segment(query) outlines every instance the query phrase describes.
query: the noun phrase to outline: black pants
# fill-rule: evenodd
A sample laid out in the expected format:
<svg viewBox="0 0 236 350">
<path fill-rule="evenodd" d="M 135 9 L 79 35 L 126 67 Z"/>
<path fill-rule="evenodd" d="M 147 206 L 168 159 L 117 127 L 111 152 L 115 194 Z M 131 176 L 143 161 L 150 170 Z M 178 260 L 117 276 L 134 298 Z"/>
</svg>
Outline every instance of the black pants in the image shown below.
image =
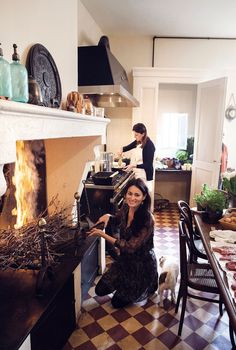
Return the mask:
<svg viewBox="0 0 236 350">
<path fill-rule="evenodd" d="M 121 308 L 126 306 L 131 303 L 130 302 L 130 301 L 120 296 L 118 292 L 115 292 L 111 300 L 112 306 L 115 308 Z M 106 285 L 101 279 L 96 286 L 95 289 L 95 293 L 99 296 L 104 296 L 113 292 L 115 291 L 113 290 Z"/>
</svg>

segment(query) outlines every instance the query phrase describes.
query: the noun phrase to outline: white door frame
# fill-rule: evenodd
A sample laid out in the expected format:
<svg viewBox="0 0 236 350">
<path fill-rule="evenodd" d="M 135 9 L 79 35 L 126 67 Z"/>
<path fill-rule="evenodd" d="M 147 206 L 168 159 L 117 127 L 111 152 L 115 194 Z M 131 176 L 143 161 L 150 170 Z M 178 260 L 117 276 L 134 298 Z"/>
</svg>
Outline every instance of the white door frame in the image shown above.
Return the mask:
<svg viewBox="0 0 236 350">
<path fill-rule="evenodd" d="M 155 117 L 158 112 L 158 102 L 159 84 L 163 83 L 170 84 L 198 84 L 205 81 L 223 77 L 228 77 L 232 75 L 232 71 L 226 70 L 219 70 L 183 69 L 167 68 L 137 67 L 132 70 L 133 76 L 133 95 L 137 98 L 140 103 L 140 107 L 136 107 L 132 109 L 132 125 L 138 122 L 143 122 L 147 127 L 149 135 L 152 140 L 156 140 L 157 128 Z M 147 90 L 150 94 L 150 98 L 148 100 L 148 106 L 143 106 L 143 96 Z M 228 99 L 226 95 L 226 102 Z"/>
<path fill-rule="evenodd" d="M 227 85 L 227 78 L 221 78 L 219 79 L 209 80 L 205 82 L 198 84 L 198 88 L 196 108 L 195 133 L 195 139 L 194 153 L 190 201 L 191 206 L 195 205 L 193 199 L 195 194 L 200 192 L 202 188 L 202 184 L 205 183 L 216 188 L 218 187 L 219 176 L 220 172 L 220 163 L 222 145 L 225 102 L 225 93 Z"/>
</svg>

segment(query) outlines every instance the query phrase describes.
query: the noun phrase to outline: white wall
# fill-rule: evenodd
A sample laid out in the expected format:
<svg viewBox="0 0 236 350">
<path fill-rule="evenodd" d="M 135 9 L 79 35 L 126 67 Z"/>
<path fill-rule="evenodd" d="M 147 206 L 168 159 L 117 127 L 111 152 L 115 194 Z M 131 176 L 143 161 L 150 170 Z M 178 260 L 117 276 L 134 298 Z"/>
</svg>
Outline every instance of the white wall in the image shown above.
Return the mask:
<svg viewBox="0 0 236 350">
<path fill-rule="evenodd" d="M 113 54 L 115 55 L 127 72 L 130 85 L 132 91 L 133 82 L 132 79 L 132 67 L 141 66 L 150 67 L 152 59 L 151 57 L 152 43 L 152 38 L 145 36 L 126 36 L 109 36 L 110 42 L 110 47 Z M 111 120 L 111 122 L 108 127 L 107 136 L 107 140 L 108 150 L 115 153 L 123 146 L 133 141 L 132 124 L 132 108 L 125 108 L 111 109 L 111 108 L 106 110 L 107 114 Z"/>
<path fill-rule="evenodd" d="M 158 118 L 163 113 L 167 112 L 178 113 L 188 113 L 188 137 L 194 136 L 195 117 L 196 105 L 196 96 L 197 86 L 189 84 L 160 84 L 159 88 L 158 107 Z"/>
<path fill-rule="evenodd" d="M 154 55 L 155 60 L 153 65 L 157 67 L 180 68 L 192 68 L 203 69 L 207 68 L 211 69 L 236 68 L 236 63 L 234 58 L 236 54 L 236 40 L 219 40 L 181 39 L 159 39 L 154 42 L 155 46 Z"/>
<path fill-rule="evenodd" d="M 100 38 L 103 34 L 100 28 L 96 23 L 82 3 L 78 0 L 78 46 L 95 45 L 97 44 Z"/>
<path fill-rule="evenodd" d="M 195 117 L 196 107 L 196 94 L 197 86 L 189 84 L 160 84 L 159 87 L 158 106 L 157 125 L 161 125 L 161 117 L 163 113 L 188 113 L 188 137 L 194 136 Z M 156 154 L 159 156 L 158 139 L 159 141 L 161 130 L 157 126 L 157 136 L 156 140 L 157 150 Z M 161 157 L 168 155 L 166 154 L 162 154 L 161 152 Z"/>
<path fill-rule="evenodd" d="M 187 68 L 217 70 L 236 70 L 236 40 L 184 40 L 160 39 L 155 42 L 155 50 L 154 54 L 155 60 L 155 66 L 161 68 Z M 118 38 L 111 36 L 110 40 L 113 51 L 119 59 L 124 57 L 126 61 L 122 62 L 129 75 L 133 67 L 142 67 L 151 66 L 152 58 L 152 37 L 138 37 L 136 38 L 127 36 Z M 235 139 L 236 129 L 236 120 L 228 121 L 225 117 L 224 126 L 224 141 L 228 147 L 229 151 L 229 160 L 228 165 L 236 169 L 236 143 Z M 236 97 L 236 77 L 234 72 L 229 78 L 226 99 L 226 108 L 228 104 L 230 96 L 233 93 Z M 130 133 L 128 129 L 128 124 L 126 124 L 127 135 L 122 135 L 121 140 L 129 138 Z M 110 131 L 113 126 L 110 126 Z"/>
<path fill-rule="evenodd" d="M 29 48 L 36 43 L 40 43 L 48 49 L 55 61 L 61 79 L 63 100 L 69 92 L 77 89 L 77 46 L 96 44 L 103 33 L 96 23 L 96 19 L 91 17 L 79 0 L 50 0 L 23 0 L 19 2 L 12 0 L 5 1 L 0 0 L 1 6 L 0 16 L 1 26 L 1 41 L 5 58 L 10 62 L 12 53 L 12 44 L 16 43 L 19 48 L 19 53 L 24 64 Z M 159 40 L 155 44 L 155 63 L 158 67 L 195 68 L 236 68 L 236 41 L 188 40 Z M 131 71 L 133 67 L 150 67 L 152 62 L 152 37 L 144 36 L 109 36 L 111 50 L 127 71 L 132 86 Z M 111 118 L 111 123 L 108 130 L 108 148 L 114 150 L 130 141 L 132 134 L 130 129 L 132 125 L 132 109 L 121 108 L 106 112 Z M 236 149 L 235 144 L 236 120 L 231 121 L 225 120 L 225 142 L 229 148 L 229 165 L 236 168 Z M 232 92 L 236 95 L 236 86 L 235 79 L 231 79 L 227 93 L 226 105 Z"/>
<path fill-rule="evenodd" d="M 236 68 L 236 40 L 187 40 L 159 39 L 155 41 L 155 50 L 154 54 L 155 60 L 155 66 L 162 67 L 169 67 L 207 69 L 211 70 L 216 69 L 220 70 L 225 69 L 234 71 Z M 236 120 L 230 121 L 225 118 L 224 125 L 224 143 L 228 146 L 229 152 L 228 166 L 236 169 L 236 140 L 235 136 L 236 132 Z M 226 108 L 232 93 L 236 96 L 236 82 L 235 73 L 232 72 L 232 74 L 229 78 L 228 87 L 226 97 Z"/>
<path fill-rule="evenodd" d="M 132 116 L 130 108 L 107 108 L 106 111 L 107 114 L 111 120 L 110 124 L 108 125 L 107 132 L 107 151 L 112 152 L 116 155 L 119 150 L 120 150 L 121 146 L 127 145 L 131 142 L 133 138 L 132 127 Z M 129 155 L 128 153 L 125 155 Z"/>
<path fill-rule="evenodd" d="M 1 41 L 4 54 L 4 58 L 10 62 L 13 50 L 12 45 L 15 42 L 18 46 L 18 51 L 21 57 L 21 62 L 25 64 L 27 55 L 30 48 L 34 44 L 39 43 L 46 47 L 52 56 L 58 69 L 61 81 L 63 99 L 65 99 L 68 93 L 73 90 L 77 90 L 77 45 L 89 45 L 96 44 L 103 34 L 101 30 L 79 0 L 39 0 L 23 0 L 19 2 L 12 0 L 5 1 L 0 0 L 1 8 L 0 14 L 1 32 Z"/>
<path fill-rule="evenodd" d="M 99 28 L 89 14 L 84 9 L 79 0 L 24 0 L 18 1 L 10 0 L 6 1 L 0 0 L 1 8 L 0 14 L 1 32 L 1 41 L 4 54 L 4 58 L 10 62 L 13 50 L 12 45 L 15 42 L 18 46 L 18 51 L 21 57 L 21 63 L 25 64 L 27 55 L 30 48 L 34 44 L 39 43 L 46 47 L 52 56 L 57 66 L 61 81 L 62 91 L 62 100 L 65 101 L 67 95 L 70 91 L 77 90 L 77 49 L 78 43 L 85 44 L 96 43 L 102 34 Z M 74 192 L 78 189 L 85 162 L 94 158 L 93 149 L 94 145 L 102 143 L 100 137 L 49 140 L 45 141 L 47 153 L 47 192 L 49 200 L 58 193 L 60 193 L 60 199 L 62 203 L 70 204 L 74 200 L 73 196 Z"/>
<path fill-rule="evenodd" d="M 61 81 L 63 99 L 69 91 L 76 89 L 77 85 L 77 0 L 70 0 L 69 5 L 67 1 L 63 0 L 23 0 L 19 1 L 9 0 L 7 1 L 1 0 L 0 22 L 1 24 L 1 41 L 5 59 L 11 61 L 12 52 L 13 52 L 12 44 L 15 43 L 18 45 L 18 50 L 23 64 L 25 63 L 27 54 L 32 45 L 39 43 L 46 47 L 52 56 L 58 69 Z"/>
</svg>

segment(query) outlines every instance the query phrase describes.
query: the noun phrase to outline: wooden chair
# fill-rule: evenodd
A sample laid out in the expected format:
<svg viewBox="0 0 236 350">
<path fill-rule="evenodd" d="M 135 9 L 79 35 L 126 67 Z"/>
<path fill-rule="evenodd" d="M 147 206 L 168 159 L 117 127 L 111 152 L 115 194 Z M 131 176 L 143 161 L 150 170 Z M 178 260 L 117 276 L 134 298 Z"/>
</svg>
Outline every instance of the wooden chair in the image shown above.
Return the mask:
<svg viewBox="0 0 236 350">
<path fill-rule="evenodd" d="M 180 219 L 184 219 L 186 223 L 187 227 L 187 231 L 186 234 L 188 235 L 189 253 L 189 259 L 191 263 L 196 262 L 198 262 L 198 258 L 205 259 L 203 260 L 208 260 L 201 239 L 199 235 L 196 231 L 193 224 L 193 219 L 191 210 L 189 206 L 185 201 L 181 200 L 178 201 L 178 206 L 180 214 Z"/>
<path fill-rule="evenodd" d="M 220 297 L 218 288 L 215 280 L 213 272 L 209 264 L 191 263 L 187 257 L 187 247 L 189 247 L 188 241 L 187 230 L 187 223 L 183 220 L 179 220 L 179 233 L 180 255 L 180 275 L 181 273 L 180 285 L 175 309 L 175 313 L 179 312 L 178 311 L 181 299 L 182 299 L 182 306 L 178 331 L 178 335 L 181 336 L 187 300 L 188 297 L 210 302 L 214 302 L 219 304 L 219 309 L 221 317 L 223 313 L 222 306 L 222 302 Z M 210 293 L 219 295 L 218 299 L 206 297 L 204 294 L 194 294 L 194 290 L 197 291 Z"/>
</svg>

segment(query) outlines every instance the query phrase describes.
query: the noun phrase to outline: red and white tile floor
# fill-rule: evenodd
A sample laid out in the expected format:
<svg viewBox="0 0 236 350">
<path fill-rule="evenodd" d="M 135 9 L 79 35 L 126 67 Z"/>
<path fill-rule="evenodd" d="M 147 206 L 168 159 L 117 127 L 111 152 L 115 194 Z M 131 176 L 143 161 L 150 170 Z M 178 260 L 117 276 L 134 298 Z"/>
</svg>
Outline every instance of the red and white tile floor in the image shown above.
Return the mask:
<svg viewBox="0 0 236 350">
<path fill-rule="evenodd" d="M 182 350 L 227 350 L 231 349 L 231 344 L 229 339 L 228 320 L 226 311 L 220 319 L 218 306 L 215 304 L 192 299 L 188 299 L 181 339 L 177 334 L 179 322 L 179 313 L 176 315 L 174 311 L 174 307 L 168 299 L 164 299 L 164 308 L 160 308 L 157 302 L 157 295 L 155 294 L 149 299 L 147 304 L 142 307 L 134 305 L 118 310 L 112 308 L 109 296 L 103 297 L 96 297 L 93 286 L 89 291 L 87 297 L 82 306 L 82 312 L 77 329 L 72 334 L 63 350 L 93 350 L 97 349 L 102 350 L 165 350 L 169 349 Z M 155 213 L 156 227 L 154 240 L 155 246 L 155 251 L 158 259 L 161 255 L 170 255 L 178 257 L 179 253 L 178 240 L 178 226 L 179 214 L 176 206 L 173 205 L 166 209 Z M 178 284 L 176 288 L 178 292 Z"/>
</svg>

